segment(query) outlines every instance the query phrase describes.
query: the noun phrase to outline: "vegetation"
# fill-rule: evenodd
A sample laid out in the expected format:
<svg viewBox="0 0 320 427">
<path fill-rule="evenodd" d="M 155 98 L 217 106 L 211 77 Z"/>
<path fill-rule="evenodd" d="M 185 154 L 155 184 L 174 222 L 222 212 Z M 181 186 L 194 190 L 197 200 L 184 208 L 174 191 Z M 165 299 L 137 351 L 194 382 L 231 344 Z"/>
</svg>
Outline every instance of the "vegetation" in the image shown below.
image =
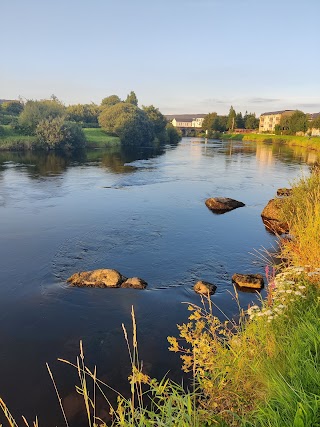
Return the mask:
<svg viewBox="0 0 320 427">
<path fill-rule="evenodd" d="M 307 114 L 306 114 L 301 111 L 297 110 L 291 115 L 284 115 L 281 117 L 280 124 L 275 126 L 275 133 L 278 135 L 295 135 L 300 132 L 304 134 L 306 133 L 309 127 L 308 118 Z"/>
<path fill-rule="evenodd" d="M 116 136 L 112 136 L 108 134 L 100 128 L 85 128 L 83 129 L 86 139 L 87 143 L 87 147 L 90 148 L 106 147 L 107 146 L 116 144 L 120 144 L 120 139 Z"/>
<path fill-rule="evenodd" d="M 30 150 L 38 149 L 55 150 L 76 149 L 84 147 L 87 142 L 89 147 L 103 146 L 120 142 L 125 146 L 154 146 L 167 143 L 177 143 L 181 138 L 181 133 L 177 130 L 168 125 L 167 121 L 158 109 L 152 105 L 139 108 L 136 94 L 131 90 L 124 103 L 117 95 L 112 95 L 103 99 L 100 106 L 93 104 L 79 104 L 66 107 L 54 95 L 48 100 L 29 100 L 24 104 L 19 101 L 11 101 L 0 105 L 0 150 Z"/>
</svg>

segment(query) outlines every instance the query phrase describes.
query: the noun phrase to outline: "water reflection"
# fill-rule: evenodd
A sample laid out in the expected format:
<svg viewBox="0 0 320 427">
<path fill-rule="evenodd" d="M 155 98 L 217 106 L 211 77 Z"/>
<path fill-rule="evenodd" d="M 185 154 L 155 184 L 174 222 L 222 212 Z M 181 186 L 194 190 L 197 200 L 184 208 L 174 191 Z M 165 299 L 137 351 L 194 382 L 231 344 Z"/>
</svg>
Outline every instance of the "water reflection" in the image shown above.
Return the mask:
<svg viewBox="0 0 320 427">
<path fill-rule="evenodd" d="M 73 153 L 63 152 L 0 152 L 0 173 L 11 167 L 17 168 L 21 171 L 27 173 L 30 178 L 37 179 L 41 177 L 50 177 L 63 174 L 68 168 L 77 165 L 95 166 L 98 165 L 113 173 L 117 174 L 134 172 L 137 168 L 125 165 L 137 160 L 153 158 L 162 155 L 165 151 L 165 147 L 140 147 L 137 149 L 130 147 L 121 147 L 119 144 L 108 148 L 101 149 L 77 151 Z"/>
</svg>

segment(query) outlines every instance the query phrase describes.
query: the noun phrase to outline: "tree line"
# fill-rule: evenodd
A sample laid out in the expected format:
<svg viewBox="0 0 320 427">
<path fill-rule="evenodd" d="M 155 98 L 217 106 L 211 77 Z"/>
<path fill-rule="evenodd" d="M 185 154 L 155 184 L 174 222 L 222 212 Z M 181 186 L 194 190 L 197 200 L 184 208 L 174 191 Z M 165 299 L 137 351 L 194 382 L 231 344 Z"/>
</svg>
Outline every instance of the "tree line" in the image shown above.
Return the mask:
<svg viewBox="0 0 320 427">
<path fill-rule="evenodd" d="M 320 116 L 314 119 L 315 120 L 310 120 L 310 115 L 303 112 L 299 110 L 295 110 L 292 115 L 283 115 L 280 120 L 280 123 L 275 126 L 275 133 L 279 135 L 279 134 L 288 135 L 295 135 L 300 132 L 304 134 L 310 132 L 311 134 L 311 129 L 320 129 Z"/>
<path fill-rule="evenodd" d="M 17 134 L 35 136 L 36 140 L 35 148 L 58 149 L 71 149 L 84 147 L 86 142 L 83 128 L 94 127 L 100 127 L 108 133 L 119 137 L 122 145 L 140 146 L 147 145 L 156 145 L 168 143 L 177 143 L 181 137 L 179 131 L 172 126 L 157 108 L 152 105 L 139 108 L 136 94 L 132 90 L 123 101 L 118 95 L 112 95 L 104 98 L 100 105 L 94 104 L 81 104 L 66 106 L 53 94 L 50 99 L 41 100 L 11 101 L 0 103 L 0 135 L 4 133 L 4 129 L 1 125 L 9 125 Z"/>
<path fill-rule="evenodd" d="M 207 135 L 211 136 L 216 133 L 228 131 L 232 132 L 236 129 L 257 129 L 259 126 L 259 120 L 254 113 L 248 113 L 247 110 L 243 116 L 241 112 L 237 113 L 231 105 L 228 115 L 219 115 L 215 112 L 210 113 L 205 116 L 202 126 L 203 130 L 207 131 Z"/>
</svg>

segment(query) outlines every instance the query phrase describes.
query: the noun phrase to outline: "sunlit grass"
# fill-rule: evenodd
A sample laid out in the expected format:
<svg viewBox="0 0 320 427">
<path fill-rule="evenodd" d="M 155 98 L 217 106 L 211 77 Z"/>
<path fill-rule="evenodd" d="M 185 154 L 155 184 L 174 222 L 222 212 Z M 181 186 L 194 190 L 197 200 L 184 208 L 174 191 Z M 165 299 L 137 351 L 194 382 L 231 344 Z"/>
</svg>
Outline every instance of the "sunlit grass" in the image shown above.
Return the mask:
<svg viewBox="0 0 320 427">
<path fill-rule="evenodd" d="M 85 128 L 83 129 L 87 142 L 87 147 L 92 148 L 101 147 L 105 147 L 111 145 L 118 144 L 120 143 L 120 139 L 118 137 L 109 135 L 100 128 Z"/>
</svg>

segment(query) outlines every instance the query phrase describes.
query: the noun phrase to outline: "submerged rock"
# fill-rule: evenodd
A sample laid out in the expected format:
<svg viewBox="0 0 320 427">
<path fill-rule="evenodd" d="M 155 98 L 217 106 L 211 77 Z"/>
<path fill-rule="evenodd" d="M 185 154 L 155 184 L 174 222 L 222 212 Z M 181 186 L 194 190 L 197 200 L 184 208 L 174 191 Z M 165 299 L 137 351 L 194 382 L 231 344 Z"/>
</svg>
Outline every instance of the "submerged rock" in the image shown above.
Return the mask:
<svg viewBox="0 0 320 427">
<path fill-rule="evenodd" d="M 244 287 L 244 288 L 261 289 L 264 285 L 264 280 L 262 275 L 260 274 L 239 274 L 235 273 L 232 277 L 232 281 L 241 288 Z"/>
<path fill-rule="evenodd" d="M 208 198 L 205 202 L 206 205 L 212 212 L 217 213 L 224 213 L 232 210 L 237 208 L 245 206 L 245 204 L 236 200 L 229 198 L 222 197 L 219 197 L 215 198 Z"/>
<path fill-rule="evenodd" d="M 282 216 L 281 207 L 283 205 L 284 199 L 271 199 L 262 211 L 261 216 L 266 229 L 274 234 L 280 235 L 284 233 L 288 233 L 289 229 L 288 224 L 282 220 Z"/>
<path fill-rule="evenodd" d="M 277 191 L 277 196 L 283 197 L 287 197 L 291 195 L 292 193 L 292 189 L 290 188 L 279 188 Z"/>
<path fill-rule="evenodd" d="M 121 285 L 127 278 L 121 275 L 117 270 L 109 269 L 100 269 L 91 271 L 79 272 L 74 274 L 66 280 L 73 286 L 86 287 L 100 287 L 102 288 L 107 287 L 116 288 L 121 286 Z"/>
<path fill-rule="evenodd" d="M 129 278 L 121 284 L 121 288 L 128 288 L 141 289 L 145 289 L 147 286 L 147 281 L 146 283 L 143 279 L 136 277 L 132 277 L 134 278 Z"/>
<path fill-rule="evenodd" d="M 193 288 L 196 293 L 204 295 L 213 295 L 215 292 L 217 288 L 216 285 L 213 284 L 205 281 L 198 281 L 194 286 Z"/>
</svg>

